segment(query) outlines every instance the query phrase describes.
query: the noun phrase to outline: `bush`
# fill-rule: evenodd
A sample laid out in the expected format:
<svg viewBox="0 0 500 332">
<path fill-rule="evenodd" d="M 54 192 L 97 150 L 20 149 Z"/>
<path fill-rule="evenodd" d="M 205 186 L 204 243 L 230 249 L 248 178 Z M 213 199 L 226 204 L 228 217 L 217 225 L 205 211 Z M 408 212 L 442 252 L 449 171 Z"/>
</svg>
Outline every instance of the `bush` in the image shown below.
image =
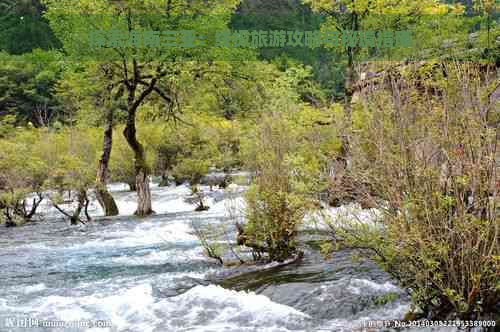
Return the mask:
<svg viewBox="0 0 500 332">
<path fill-rule="evenodd" d="M 498 313 L 500 260 L 500 226 L 498 198 L 499 170 L 499 123 L 490 116 L 496 107 L 490 97 L 496 74 L 491 68 L 469 63 L 447 63 L 434 66 L 408 66 L 401 72 L 388 74 L 385 81 L 389 83 L 385 89 L 369 92 L 364 105 L 359 111 L 370 115 L 355 134 L 352 141 L 352 176 L 357 182 L 370 184 L 371 190 L 363 193 L 384 212 L 383 228 L 352 227 L 336 224 L 337 236 L 352 246 L 372 249 L 380 263 L 409 289 L 418 310 L 430 318 L 447 318 L 454 315 L 462 319 L 475 319 Z"/>
<path fill-rule="evenodd" d="M 11 138 L 0 140 L 0 171 L 0 222 L 10 226 L 17 225 L 31 220 L 34 216 L 39 205 L 43 198 L 41 194 L 43 184 L 46 180 L 48 175 L 48 169 L 43 156 L 39 151 L 39 147 L 38 140 L 43 139 L 44 135 L 43 131 L 31 130 L 13 130 Z M 29 197 L 34 192 L 39 193 L 30 199 Z"/>
<path fill-rule="evenodd" d="M 245 153 L 248 167 L 253 171 L 255 178 L 245 197 L 248 206 L 246 212 L 246 223 L 239 233 L 238 242 L 254 249 L 258 257 L 265 253 L 268 259 L 274 261 L 282 261 L 298 253 L 296 242 L 298 228 L 308 210 L 314 207 L 317 202 L 316 191 L 322 188 L 321 174 L 322 164 L 318 148 L 312 148 L 313 141 L 309 136 L 311 128 L 304 132 L 299 120 L 303 110 L 293 106 L 287 109 L 288 113 L 274 111 L 260 119 L 260 124 L 256 127 L 255 136 L 249 137 L 245 145 Z"/>
<path fill-rule="evenodd" d="M 88 193 L 89 189 L 95 187 L 95 166 L 97 163 L 99 145 L 97 132 L 98 130 L 87 128 L 71 128 L 57 132 L 48 133 L 45 139 L 39 143 L 38 149 L 43 152 L 46 157 L 45 161 L 49 170 L 47 179 L 43 186 L 48 190 L 48 195 L 54 207 L 62 214 L 70 220 L 72 224 L 83 221 L 80 217 L 81 212 L 84 212 L 87 220 L 90 220 L 87 210 L 89 202 Z M 64 210 L 60 204 L 76 203 L 76 207 L 71 206 L 71 211 Z"/>
</svg>

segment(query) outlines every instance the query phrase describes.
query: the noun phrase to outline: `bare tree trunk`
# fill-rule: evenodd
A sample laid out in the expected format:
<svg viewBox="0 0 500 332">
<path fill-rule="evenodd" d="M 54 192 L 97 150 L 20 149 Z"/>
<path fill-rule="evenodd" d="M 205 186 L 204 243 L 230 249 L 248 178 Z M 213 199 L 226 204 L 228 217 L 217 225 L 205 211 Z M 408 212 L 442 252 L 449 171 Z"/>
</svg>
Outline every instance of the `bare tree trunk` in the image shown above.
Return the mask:
<svg viewBox="0 0 500 332">
<path fill-rule="evenodd" d="M 71 214 L 63 210 L 59 205 L 52 201 L 53 206 L 62 214 L 67 217 L 68 217 L 72 225 L 75 225 L 79 223 L 86 224 L 79 216 L 84 209 L 87 220 L 88 221 L 92 220 L 87 211 L 89 200 L 85 189 L 78 190 L 77 199 L 78 205 L 75 211 Z"/>
<path fill-rule="evenodd" d="M 145 216 L 153 213 L 151 205 L 151 195 L 149 185 L 149 176 L 146 167 L 140 167 L 137 171 L 136 177 L 136 181 L 138 200 L 138 207 L 135 214 L 139 216 Z"/>
<path fill-rule="evenodd" d="M 78 205 L 77 209 L 73 214 L 71 218 L 71 223 L 76 225 L 78 221 L 82 222 L 80 215 L 83 209 L 88 222 L 89 221 L 92 220 L 91 219 L 87 211 L 89 200 L 88 202 L 88 198 L 86 190 L 83 189 L 79 191 L 77 196 L 78 200 Z"/>
<path fill-rule="evenodd" d="M 118 208 L 114 199 L 107 189 L 108 168 L 110 156 L 112 148 L 113 124 L 113 108 L 108 108 L 106 116 L 106 127 L 104 131 L 103 150 L 97 169 L 96 190 L 96 196 L 99 203 L 103 209 L 106 216 L 114 216 L 119 214 Z"/>
<path fill-rule="evenodd" d="M 43 200 L 43 198 L 42 194 L 37 192 L 38 199 L 33 197 L 32 206 L 29 212 L 24 209 L 24 213 L 25 219 L 29 220 L 33 219 L 32 218 L 35 214 L 38 207 Z M 23 204 L 24 206 L 24 201 Z"/>
<path fill-rule="evenodd" d="M 151 196 L 149 184 L 149 176 L 145 158 L 144 149 L 141 143 L 137 140 L 136 135 L 135 119 L 136 109 L 134 105 L 133 93 L 129 97 L 128 117 L 126 126 L 123 133 L 129 145 L 134 152 L 135 162 L 136 185 L 138 200 L 138 206 L 135 215 L 140 216 L 146 216 L 152 214 L 153 212 L 151 204 Z"/>
</svg>

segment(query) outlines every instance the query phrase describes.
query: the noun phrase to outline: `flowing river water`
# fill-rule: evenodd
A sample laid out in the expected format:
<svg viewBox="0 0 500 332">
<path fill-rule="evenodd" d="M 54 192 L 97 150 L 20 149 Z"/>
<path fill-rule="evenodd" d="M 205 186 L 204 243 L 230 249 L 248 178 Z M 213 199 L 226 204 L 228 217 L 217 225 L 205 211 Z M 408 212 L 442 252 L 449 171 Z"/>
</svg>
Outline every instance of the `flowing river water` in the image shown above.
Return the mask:
<svg viewBox="0 0 500 332">
<path fill-rule="evenodd" d="M 203 254 L 203 249 L 194 233 L 193 225 L 218 225 L 229 222 L 226 211 L 227 199 L 223 191 L 217 190 L 209 194 L 208 202 L 211 207 L 208 211 L 194 212 L 194 206 L 183 201 L 189 193 L 187 186 L 152 188 L 153 205 L 156 215 L 141 220 L 131 216 L 135 207 L 135 194 L 115 185 L 112 190 L 121 211 L 121 216 L 109 218 L 97 217 L 85 225 L 71 226 L 60 218 L 54 210 L 47 209 L 45 221 L 14 228 L 0 228 L 0 331 L 27 331 L 26 329 L 6 326 L 5 321 L 11 317 L 66 321 L 101 320 L 112 326 L 65 330 L 72 331 L 136 331 L 140 332 L 223 331 L 360 331 L 361 323 L 370 320 L 401 319 L 409 308 L 408 296 L 390 280 L 389 276 L 368 260 L 354 259 L 350 251 L 342 251 L 325 260 L 312 245 L 304 244 L 305 256 L 301 261 L 285 265 L 269 265 L 257 270 L 249 268 L 235 275 L 234 268 L 221 267 Z M 91 214 L 98 216 L 102 212 L 94 201 L 91 206 Z M 32 328 L 28 331 L 52 331 L 52 328 Z"/>
</svg>

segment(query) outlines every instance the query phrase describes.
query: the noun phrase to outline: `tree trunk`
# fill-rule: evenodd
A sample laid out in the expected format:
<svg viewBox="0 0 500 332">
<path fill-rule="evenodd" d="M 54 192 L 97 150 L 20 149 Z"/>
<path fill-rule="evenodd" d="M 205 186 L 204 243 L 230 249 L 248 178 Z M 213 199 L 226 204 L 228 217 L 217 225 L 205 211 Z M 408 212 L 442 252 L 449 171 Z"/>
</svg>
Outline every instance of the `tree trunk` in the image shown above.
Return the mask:
<svg viewBox="0 0 500 332">
<path fill-rule="evenodd" d="M 78 206 L 76 210 L 74 212 L 70 219 L 72 225 L 76 225 L 78 222 L 85 223 L 81 220 L 80 215 L 83 209 L 88 222 L 89 221 L 92 220 L 87 211 L 89 201 L 88 200 L 87 194 L 86 190 L 83 189 L 78 192 L 77 198 L 78 202 Z"/>
<path fill-rule="evenodd" d="M 24 218 L 27 220 L 31 220 L 35 214 L 37 210 L 38 207 L 43 200 L 43 198 L 42 194 L 37 192 L 38 199 L 33 197 L 32 206 L 29 212 L 25 210 L 24 211 Z"/>
<path fill-rule="evenodd" d="M 103 148 L 102 154 L 98 164 L 96 184 L 96 195 L 99 203 L 103 209 L 106 216 L 114 216 L 119 214 L 117 205 L 113 197 L 108 191 L 106 186 L 108 177 L 108 168 L 110 156 L 112 148 L 113 122 L 113 111 L 111 108 L 107 110 L 106 119 L 106 127 L 104 131 Z"/>
<path fill-rule="evenodd" d="M 153 213 L 151 205 L 151 195 L 149 185 L 149 178 L 148 173 L 146 167 L 141 167 L 137 170 L 136 181 L 138 200 L 138 207 L 134 215 L 141 216 L 145 216 Z"/>
<path fill-rule="evenodd" d="M 152 214 L 153 212 L 151 205 L 151 195 L 149 185 L 149 179 L 148 168 L 146 164 L 143 145 L 136 139 L 135 115 L 136 107 L 133 106 L 133 96 L 129 96 L 129 102 L 127 123 L 123 133 L 129 145 L 134 152 L 135 162 L 136 185 L 138 200 L 138 206 L 135 215 L 140 216 L 146 216 Z"/>
<path fill-rule="evenodd" d="M 78 224 L 78 222 L 85 224 L 85 223 L 80 217 L 81 211 L 84 209 L 87 220 L 88 221 L 92 220 L 87 211 L 89 201 L 88 198 L 87 193 L 85 189 L 80 189 L 77 194 L 77 199 L 78 205 L 75 211 L 71 214 L 65 211 L 54 202 L 52 202 L 53 205 L 60 213 L 69 218 L 71 224 L 74 225 Z"/>
<path fill-rule="evenodd" d="M 136 182 L 135 183 L 135 178 L 132 178 L 131 180 L 127 182 L 128 186 L 129 186 L 129 190 L 133 192 L 137 191 Z"/>
<path fill-rule="evenodd" d="M 160 78 L 165 76 L 167 73 L 161 70 L 161 66 L 157 67 L 156 74 L 149 82 L 144 81 L 144 78 L 141 74 L 141 69 L 136 60 L 132 60 L 133 70 L 133 76 L 131 80 L 128 79 L 128 71 L 125 58 L 124 60 L 125 81 L 124 84 L 128 91 L 127 104 L 127 119 L 126 126 L 123 133 L 130 147 L 134 153 L 135 161 L 135 169 L 136 185 L 138 200 L 138 205 L 135 214 L 138 216 L 146 216 L 155 212 L 151 209 L 151 195 L 149 185 L 149 170 L 146 164 L 144 149 L 136 137 L 136 128 L 135 124 L 136 112 L 138 108 L 144 101 L 146 97 L 155 90 L 163 99 L 167 100 L 170 104 L 173 103 L 173 99 L 156 87 L 156 83 Z M 133 29 L 129 10 L 128 17 L 128 24 L 129 30 Z M 136 94 L 138 85 L 144 87 L 137 97 Z"/>
</svg>

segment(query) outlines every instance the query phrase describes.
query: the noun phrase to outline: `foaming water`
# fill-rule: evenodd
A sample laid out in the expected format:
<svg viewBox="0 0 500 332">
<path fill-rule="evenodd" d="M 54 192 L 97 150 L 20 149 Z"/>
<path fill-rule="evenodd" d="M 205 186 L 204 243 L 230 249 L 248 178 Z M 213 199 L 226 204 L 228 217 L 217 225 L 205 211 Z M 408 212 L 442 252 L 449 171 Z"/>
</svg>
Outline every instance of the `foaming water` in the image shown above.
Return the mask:
<svg viewBox="0 0 500 332">
<path fill-rule="evenodd" d="M 122 215 L 110 218 L 100 217 L 102 210 L 92 201 L 90 212 L 95 219 L 86 225 L 70 226 L 48 205 L 44 207 L 45 221 L 16 228 L 0 228 L 0 332 L 6 317 L 28 317 L 46 320 L 104 320 L 112 322 L 112 327 L 88 329 L 91 331 L 206 331 L 331 331 L 346 331 L 365 319 L 380 317 L 387 319 L 400 319 L 409 306 L 405 294 L 371 263 L 354 263 L 346 253 L 326 262 L 313 254 L 300 263 L 282 266 L 268 265 L 266 270 L 243 274 L 226 282 L 214 284 L 212 276 L 227 270 L 206 257 L 193 229 L 193 224 L 214 226 L 228 222 L 227 195 L 221 190 L 210 191 L 206 186 L 207 202 L 211 209 L 204 212 L 194 212 L 194 205 L 185 202 L 184 198 L 189 194 L 188 186 L 170 187 L 152 187 L 153 208 L 158 214 L 140 220 L 132 216 L 135 209 L 135 193 L 127 192 L 125 186 L 117 184 L 110 187 Z M 389 293 L 396 294 L 390 303 L 378 304 L 376 299 Z M 240 189 L 232 203 L 244 207 Z M 48 331 L 34 328 L 30 331 Z"/>
</svg>

